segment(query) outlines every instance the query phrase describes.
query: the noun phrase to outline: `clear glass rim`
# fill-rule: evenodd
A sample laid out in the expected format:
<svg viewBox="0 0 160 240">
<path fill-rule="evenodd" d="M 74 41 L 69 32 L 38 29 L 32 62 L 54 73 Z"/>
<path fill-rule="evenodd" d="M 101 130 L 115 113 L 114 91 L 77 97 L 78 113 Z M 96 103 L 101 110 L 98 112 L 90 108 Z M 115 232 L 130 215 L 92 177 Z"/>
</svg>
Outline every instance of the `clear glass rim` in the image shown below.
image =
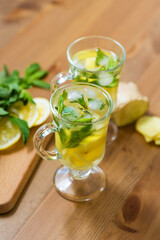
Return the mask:
<svg viewBox="0 0 160 240">
<path fill-rule="evenodd" d="M 70 124 L 77 125 L 77 126 L 80 125 L 80 126 L 85 125 L 95 124 L 99 122 L 100 122 L 106 118 L 108 118 L 111 113 L 113 109 L 113 101 L 110 95 L 106 90 L 99 86 L 94 84 L 88 83 L 83 83 L 77 82 L 79 83 L 73 83 L 67 84 L 58 88 L 59 89 L 55 90 L 50 99 L 50 107 L 53 114 L 61 120 Z M 58 113 L 54 108 L 52 105 L 53 99 L 57 93 L 63 89 L 67 88 L 68 87 L 76 85 L 74 86 L 78 85 L 91 86 L 99 89 L 103 92 L 108 100 L 109 100 L 108 103 L 109 106 L 107 111 L 102 118 L 94 122 L 88 123 L 78 123 L 69 121 L 61 117 Z"/>
<path fill-rule="evenodd" d="M 78 69 L 82 71 L 83 70 L 85 72 L 95 73 L 104 72 L 111 72 L 117 69 L 123 65 L 126 58 L 126 52 L 123 46 L 117 41 L 109 37 L 102 36 L 98 35 L 99 36 L 93 35 L 89 36 L 85 36 L 77 39 L 70 44 L 67 50 L 67 57 L 70 64 L 71 64 Z M 109 40 L 117 44 L 122 50 L 123 54 L 123 58 L 119 64 L 114 68 L 108 70 L 102 71 L 97 71 L 99 70 L 95 71 L 87 70 L 78 66 L 73 62 L 71 57 L 70 55 L 70 51 L 73 45 L 78 42 L 85 39 L 90 39 L 93 38 L 97 38 L 102 39 Z"/>
</svg>

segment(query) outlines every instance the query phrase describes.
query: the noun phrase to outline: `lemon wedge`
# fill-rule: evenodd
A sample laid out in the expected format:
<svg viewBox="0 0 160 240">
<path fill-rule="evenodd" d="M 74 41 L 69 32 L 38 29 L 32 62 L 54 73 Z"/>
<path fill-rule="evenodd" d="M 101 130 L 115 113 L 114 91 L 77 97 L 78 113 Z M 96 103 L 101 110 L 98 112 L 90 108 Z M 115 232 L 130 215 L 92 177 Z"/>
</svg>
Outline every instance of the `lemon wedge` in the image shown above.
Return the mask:
<svg viewBox="0 0 160 240">
<path fill-rule="evenodd" d="M 27 121 L 29 127 L 32 127 L 36 120 L 38 116 L 38 109 L 36 105 L 37 104 L 31 103 L 29 100 L 28 102 L 25 106 L 22 101 L 19 101 L 11 105 L 10 109 L 9 107 L 9 112 L 16 116 L 20 117 L 19 118 L 24 120 Z"/>
<path fill-rule="evenodd" d="M 2 119 L 1 117 L 0 124 L 0 150 L 6 149 L 7 148 L 14 144 L 19 140 L 21 136 L 21 132 L 19 128 L 13 123 L 12 123 L 8 117 L 3 117 Z"/>
<path fill-rule="evenodd" d="M 33 99 L 36 104 L 36 105 L 38 109 L 38 116 L 36 120 L 33 125 L 34 126 L 40 125 L 41 124 L 48 118 L 50 114 L 50 110 L 49 101 L 45 98 L 37 98 L 39 97 Z"/>
</svg>

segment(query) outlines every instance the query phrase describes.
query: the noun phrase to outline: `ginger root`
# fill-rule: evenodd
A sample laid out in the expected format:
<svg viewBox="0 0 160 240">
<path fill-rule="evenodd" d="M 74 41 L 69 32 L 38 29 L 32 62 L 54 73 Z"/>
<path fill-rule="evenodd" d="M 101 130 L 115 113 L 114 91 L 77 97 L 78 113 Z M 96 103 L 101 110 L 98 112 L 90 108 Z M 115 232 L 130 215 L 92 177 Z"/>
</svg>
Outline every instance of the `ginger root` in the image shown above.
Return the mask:
<svg viewBox="0 0 160 240">
<path fill-rule="evenodd" d="M 141 116 L 148 110 L 149 104 L 148 99 L 146 96 L 142 96 L 139 91 L 135 83 L 131 82 L 120 82 L 119 84 L 117 98 L 117 103 L 114 110 L 112 114 L 112 118 L 118 126 L 124 126 L 134 122 L 136 120 Z"/>
</svg>

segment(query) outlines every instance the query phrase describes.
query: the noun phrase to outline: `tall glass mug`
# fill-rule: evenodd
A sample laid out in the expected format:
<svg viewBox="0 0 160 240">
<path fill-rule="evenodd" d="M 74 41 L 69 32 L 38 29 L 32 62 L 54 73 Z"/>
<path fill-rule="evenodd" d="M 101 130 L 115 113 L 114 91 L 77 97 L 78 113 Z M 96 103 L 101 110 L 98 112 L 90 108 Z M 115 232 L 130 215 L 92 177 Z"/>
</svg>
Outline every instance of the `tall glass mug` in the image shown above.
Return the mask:
<svg viewBox="0 0 160 240">
<path fill-rule="evenodd" d="M 34 138 L 34 144 L 37 151 L 43 159 L 51 160 L 55 160 L 59 159 L 63 165 L 62 167 L 58 168 L 54 176 L 54 183 L 57 191 L 64 197 L 73 201 L 87 201 L 97 197 L 100 192 L 103 191 L 106 182 L 104 173 L 97 165 L 102 161 L 105 151 L 106 137 L 110 115 L 113 108 L 113 102 L 109 93 L 102 88 L 93 84 L 87 83 L 71 83 L 63 86 L 55 90 L 50 99 L 50 106 L 53 117 L 53 123 L 48 123 L 40 127 L 36 132 Z M 55 148 L 51 151 L 45 150 L 43 144 L 45 137 L 52 133 L 55 133 Z"/>
<path fill-rule="evenodd" d="M 116 105 L 118 82 L 119 84 L 121 70 L 125 60 L 126 54 L 124 49 L 122 45 L 116 41 L 110 38 L 101 36 L 90 36 L 86 37 L 83 37 L 73 42 L 69 47 L 67 51 L 67 56 L 70 66 L 69 72 L 63 72 L 59 74 L 53 79 L 52 84 L 52 88 L 56 89 L 58 87 L 65 83 L 70 81 L 79 82 L 88 82 L 102 87 L 109 92 L 113 100 L 115 106 Z M 110 121 L 108 132 L 107 141 L 108 145 L 117 138 L 117 127 L 113 121 Z"/>
</svg>

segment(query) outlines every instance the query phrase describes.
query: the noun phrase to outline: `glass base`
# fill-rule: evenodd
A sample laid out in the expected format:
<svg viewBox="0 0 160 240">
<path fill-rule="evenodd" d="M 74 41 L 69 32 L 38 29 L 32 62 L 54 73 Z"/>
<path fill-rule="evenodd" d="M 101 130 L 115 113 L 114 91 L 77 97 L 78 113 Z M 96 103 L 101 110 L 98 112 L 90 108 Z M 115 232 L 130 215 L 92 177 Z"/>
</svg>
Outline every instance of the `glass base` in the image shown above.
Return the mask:
<svg viewBox="0 0 160 240">
<path fill-rule="evenodd" d="M 106 146 L 108 146 L 112 144 L 116 139 L 118 134 L 118 127 L 117 126 L 112 119 L 110 119 L 108 129 L 107 135 Z"/>
<path fill-rule="evenodd" d="M 93 167 L 92 169 L 85 171 L 75 171 L 71 170 L 64 166 L 63 166 L 59 168 L 58 168 L 54 176 L 54 183 L 57 191 L 60 195 L 69 200 L 74 201 L 80 202 L 87 201 L 91 200 L 97 197 L 104 189 L 106 184 L 106 180 L 104 172 L 98 167 Z"/>
</svg>

